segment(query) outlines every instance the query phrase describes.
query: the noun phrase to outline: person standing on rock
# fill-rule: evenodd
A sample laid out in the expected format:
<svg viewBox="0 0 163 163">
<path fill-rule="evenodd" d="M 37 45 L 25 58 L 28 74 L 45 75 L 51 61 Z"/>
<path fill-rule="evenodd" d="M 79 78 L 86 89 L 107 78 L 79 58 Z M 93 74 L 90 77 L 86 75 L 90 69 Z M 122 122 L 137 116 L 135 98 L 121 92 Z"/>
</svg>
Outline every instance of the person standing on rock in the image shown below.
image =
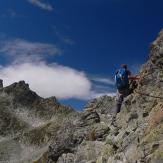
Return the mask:
<svg viewBox="0 0 163 163">
<path fill-rule="evenodd" d="M 126 64 L 122 64 L 119 70 L 116 71 L 115 76 L 115 81 L 117 89 L 116 106 L 115 115 L 114 113 L 113 120 L 116 118 L 117 113 L 119 113 L 121 109 L 121 106 L 125 97 L 126 97 L 133 92 L 135 86 L 136 89 L 136 84 L 135 80 L 137 80 L 141 78 L 138 76 L 134 76 L 136 77 L 131 76 L 131 72 L 128 69 Z"/>
</svg>

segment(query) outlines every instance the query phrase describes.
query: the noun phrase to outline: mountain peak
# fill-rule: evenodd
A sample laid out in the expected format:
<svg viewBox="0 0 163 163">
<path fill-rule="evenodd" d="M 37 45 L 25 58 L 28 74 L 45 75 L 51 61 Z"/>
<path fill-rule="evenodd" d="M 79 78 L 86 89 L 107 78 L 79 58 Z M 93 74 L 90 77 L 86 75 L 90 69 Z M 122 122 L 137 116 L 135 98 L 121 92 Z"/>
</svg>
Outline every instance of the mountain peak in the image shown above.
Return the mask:
<svg viewBox="0 0 163 163">
<path fill-rule="evenodd" d="M 35 102 L 36 101 L 41 99 L 41 97 L 39 97 L 36 93 L 31 90 L 30 91 L 29 84 L 25 83 L 25 81 L 18 81 L 20 82 L 16 82 L 8 86 L 3 88 L 3 92 L 13 97 L 14 104 L 15 103 L 19 103 L 24 106 L 28 106 Z"/>
</svg>

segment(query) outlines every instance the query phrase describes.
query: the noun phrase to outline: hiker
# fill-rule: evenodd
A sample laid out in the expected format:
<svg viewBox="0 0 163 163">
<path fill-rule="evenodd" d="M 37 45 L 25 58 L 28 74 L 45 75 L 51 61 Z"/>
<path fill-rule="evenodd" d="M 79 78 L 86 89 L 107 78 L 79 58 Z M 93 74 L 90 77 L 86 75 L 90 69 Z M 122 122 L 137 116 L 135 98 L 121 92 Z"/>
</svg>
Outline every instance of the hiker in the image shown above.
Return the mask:
<svg viewBox="0 0 163 163">
<path fill-rule="evenodd" d="M 117 89 L 116 106 L 116 108 L 114 118 L 116 118 L 117 113 L 119 113 L 120 112 L 122 103 L 124 99 L 124 97 L 126 97 L 134 91 L 134 90 L 137 86 L 136 80 L 138 80 L 141 78 L 138 76 L 131 76 L 131 72 L 128 69 L 126 64 L 122 64 L 119 70 L 116 71 L 115 76 L 115 81 Z"/>
</svg>

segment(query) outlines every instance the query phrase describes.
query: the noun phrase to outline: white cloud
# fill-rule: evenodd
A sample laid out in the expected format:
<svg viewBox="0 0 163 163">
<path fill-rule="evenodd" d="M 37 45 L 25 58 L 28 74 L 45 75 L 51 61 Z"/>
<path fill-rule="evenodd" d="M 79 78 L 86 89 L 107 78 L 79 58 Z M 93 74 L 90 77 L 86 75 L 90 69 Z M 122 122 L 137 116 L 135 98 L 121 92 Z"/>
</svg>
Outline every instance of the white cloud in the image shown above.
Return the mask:
<svg viewBox="0 0 163 163">
<path fill-rule="evenodd" d="M 90 76 L 90 80 L 92 81 L 92 88 L 90 98 L 92 98 L 90 99 L 95 98 L 106 95 L 110 96 L 114 96 L 116 95 L 114 86 L 115 84 L 114 80 L 112 78 L 108 77 L 101 76 L 97 75 L 98 76 Z"/>
<path fill-rule="evenodd" d="M 105 95 L 113 97 L 116 96 L 116 92 L 109 92 L 105 91 L 107 92 L 103 92 L 99 93 L 101 92 L 92 91 L 91 94 L 90 99 L 92 99 L 100 97 Z"/>
<path fill-rule="evenodd" d="M 5 55 L 11 57 L 11 59 L 21 62 L 34 61 L 42 60 L 43 58 L 48 56 L 51 55 L 58 55 L 62 54 L 62 50 L 54 45 L 52 44 L 36 42 L 31 42 L 26 40 L 15 38 L 17 39 L 11 39 L 3 41 L 0 42 L 0 55 Z"/>
<path fill-rule="evenodd" d="M 49 65 L 48 65 L 42 62 L 38 63 L 30 63 L 16 64 L 5 67 L 1 67 L 0 71 L 1 77 L 4 81 L 4 85 L 6 86 L 18 81 L 23 80 L 24 80 L 28 83 L 29 83 L 31 89 L 35 91 L 41 96 L 45 97 L 54 96 L 61 99 L 67 98 L 71 98 L 86 99 L 90 97 L 91 91 L 91 82 L 89 81 L 84 73 L 80 72 L 68 67 L 62 66 L 57 64 Z"/>
<path fill-rule="evenodd" d="M 58 26 L 52 26 L 52 29 L 57 37 L 58 37 L 59 40 L 66 44 L 70 45 L 74 45 L 75 43 L 74 39 L 73 41 L 71 37 L 67 36 L 64 35 L 57 27 Z"/>
<path fill-rule="evenodd" d="M 1 14 L 0 15 L 1 18 L 24 18 L 25 16 L 21 14 L 16 12 L 15 10 L 10 9 Z"/>
<path fill-rule="evenodd" d="M 43 1 L 44 0 L 27 0 L 27 1 L 36 6 L 40 8 L 48 11 L 52 11 L 53 10 L 53 6 L 52 5 L 48 3 Z"/>
<path fill-rule="evenodd" d="M 87 77 L 85 73 L 76 70 L 68 67 L 56 64 L 53 64 L 49 65 L 44 62 L 41 62 L 35 63 L 31 63 L 13 64 L 6 67 L 0 66 L 0 72 L 1 76 L 0 76 L 3 80 L 4 82 L 4 86 L 7 86 L 13 83 L 18 81 L 23 80 L 28 83 L 31 89 L 41 96 L 44 97 L 56 96 L 59 99 L 68 99 L 73 98 L 85 100 L 89 100 L 95 98 L 105 95 L 112 96 L 116 95 L 113 91 L 105 90 L 97 88 L 93 88 L 93 84 L 91 82 Z"/>
<path fill-rule="evenodd" d="M 112 89 L 114 82 L 109 78 L 101 77 L 97 76 L 88 78 L 86 74 L 82 72 L 76 70 L 62 65 L 58 65 L 57 63 L 51 64 L 46 63 L 46 57 L 55 55 L 59 55 L 63 52 L 61 49 L 52 44 L 36 42 L 31 42 L 26 40 L 18 39 L 10 39 L 8 40 L 2 39 L 6 41 L 0 41 L 0 55 L 10 59 L 11 64 L 5 67 L 0 65 L 0 76 L 4 81 L 4 87 L 18 81 L 23 80 L 29 84 L 31 89 L 33 90 L 41 96 L 46 97 L 55 96 L 60 99 L 66 99 L 73 98 L 86 100 L 98 97 L 104 95 L 109 95 L 114 96 Z"/>
<path fill-rule="evenodd" d="M 74 45 L 75 43 L 71 38 L 65 37 L 66 38 L 62 38 L 63 42 L 70 45 Z"/>
<path fill-rule="evenodd" d="M 92 78 L 91 79 L 91 80 L 97 82 L 106 84 L 110 85 L 114 85 L 115 84 L 113 79 L 109 78 L 99 77 L 94 77 Z"/>
</svg>

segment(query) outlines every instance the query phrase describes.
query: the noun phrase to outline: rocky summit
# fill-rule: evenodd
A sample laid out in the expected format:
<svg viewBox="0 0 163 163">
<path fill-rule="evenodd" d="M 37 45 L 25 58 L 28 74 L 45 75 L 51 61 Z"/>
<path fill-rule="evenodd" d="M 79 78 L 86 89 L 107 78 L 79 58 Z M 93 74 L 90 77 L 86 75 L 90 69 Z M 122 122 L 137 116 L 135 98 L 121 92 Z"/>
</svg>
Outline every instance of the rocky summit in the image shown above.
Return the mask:
<svg viewBox="0 0 163 163">
<path fill-rule="evenodd" d="M 58 163 L 163 163 L 163 30 L 162 30 L 155 41 L 151 43 L 149 55 L 146 63 L 141 68 L 139 74 L 141 78 L 135 91 L 124 100 L 121 111 L 117 116 L 113 126 L 111 123 L 112 118 L 115 107 L 115 97 L 104 96 L 90 101 L 85 107 L 82 112 L 78 112 L 71 108 L 58 103 L 57 99 L 53 97 L 46 99 L 40 97 L 34 92 L 30 90 L 29 85 L 22 81 L 13 84 L 5 88 L 1 82 L 0 90 L 0 162 L 5 163 Z"/>
</svg>

